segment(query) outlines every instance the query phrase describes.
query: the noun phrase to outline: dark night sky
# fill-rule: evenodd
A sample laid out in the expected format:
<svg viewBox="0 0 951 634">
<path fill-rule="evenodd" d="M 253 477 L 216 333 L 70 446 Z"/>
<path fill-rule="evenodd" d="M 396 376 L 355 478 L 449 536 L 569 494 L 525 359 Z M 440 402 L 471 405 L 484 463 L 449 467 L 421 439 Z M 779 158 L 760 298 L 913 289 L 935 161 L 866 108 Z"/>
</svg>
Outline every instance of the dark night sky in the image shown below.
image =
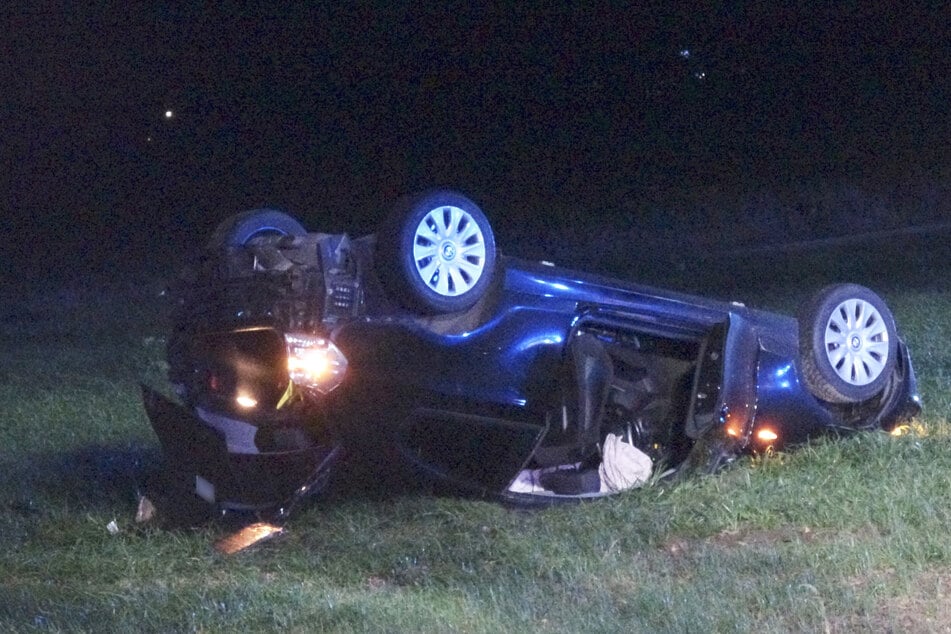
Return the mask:
<svg viewBox="0 0 951 634">
<path fill-rule="evenodd" d="M 38 232 L 40 241 L 96 238 L 134 241 L 149 233 L 207 229 L 227 214 L 262 202 L 283 206 L 326 228 L 367 230 L 394 194 L 434 184 L 452 184 L 504 209 L 557 209 L 573 205 L 606 207 L 635 189 L 671 183 L 727 183 L 744 179 L 779 180 L 829 175 L 894 178 L 948 173 L 951 9 L 874 8 L 878 3 L 836 3 L 836 8 L 806 9 L 790 3 L 742 3 L 712 12 L 673 9 L 669 2 L 645 8 L 476 9 L 439 3 L 430 9 L 286 9 L 175 3 L 168 7 L 4 8 L 6 51 L 0 61 L 6 176 L 4 233 Z"/>
</svg>

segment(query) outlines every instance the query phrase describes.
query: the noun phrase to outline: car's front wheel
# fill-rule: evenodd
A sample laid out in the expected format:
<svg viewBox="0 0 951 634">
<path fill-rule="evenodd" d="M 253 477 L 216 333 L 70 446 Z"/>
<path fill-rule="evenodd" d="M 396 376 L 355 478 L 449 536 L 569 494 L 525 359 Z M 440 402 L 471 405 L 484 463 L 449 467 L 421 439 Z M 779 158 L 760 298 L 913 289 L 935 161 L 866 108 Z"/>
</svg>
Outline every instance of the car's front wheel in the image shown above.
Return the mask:
<svg viewBox="0 0 951 634">
<path fill-rule="evenodd" d="M 834 403 L 857 403 L 866 401 L 883 390 L 896 365 L 898 336 L 893 316 L 884 301 L 871 290 L 855 284 L 832 285 L 821 290 L 802 308 L 799 318 L 799 341 L 802 381 L 817 398 Z"/>
<path fill-rule="evenodd" d="M 208 249 L 215 249 L 227 246 L 244 246 L 256 238 L 266 236 L 301 236 L 306 235 L 307 231 L 296 219 L 284 212 L 265 208 L 246 211 L 232 216 L 224 220 L 217 226 L 208 243 Z"/>
<path fill-rule="evenodd" d="M 449 190 L 431 190 L 400 201 L 391 215 L 377 233 L 377 251 L 380 273 L 392 293 L 405 305 L 430 313 L 448 313 L 467 310 L 480 299 L 490 285 L 495 271 L 496 249 L 493 232 L 487 218 L 475 203 L 459 193 Z"/>
</svg>

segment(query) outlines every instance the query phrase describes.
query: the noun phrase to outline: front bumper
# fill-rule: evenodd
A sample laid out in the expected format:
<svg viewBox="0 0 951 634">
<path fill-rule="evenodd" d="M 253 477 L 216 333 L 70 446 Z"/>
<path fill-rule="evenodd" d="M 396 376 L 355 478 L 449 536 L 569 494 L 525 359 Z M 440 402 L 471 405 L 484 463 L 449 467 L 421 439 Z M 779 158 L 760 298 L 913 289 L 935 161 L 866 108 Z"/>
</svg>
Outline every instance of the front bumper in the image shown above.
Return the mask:
<svg viewBox="0 0 951 634">
<path fill-rule="evenodd" d="M 153 428 L 161 443 L 168 465 L 178 477 L 183 477 L 194 483 L 194 493 L 208 502 L 225 509 L 244 510 L 263 510 L 285 507 L 304 494 L 320 490 L 341 452 L 337 444 L 315 442 L 302 434 L 295 446 L 275 451 L 259 451 L 254 445 L 253 436 L 230 437 L 219 427 L 210 424 L 188 409 L 148 387 L 142 385 L 144 405 Z"/>
</svg>

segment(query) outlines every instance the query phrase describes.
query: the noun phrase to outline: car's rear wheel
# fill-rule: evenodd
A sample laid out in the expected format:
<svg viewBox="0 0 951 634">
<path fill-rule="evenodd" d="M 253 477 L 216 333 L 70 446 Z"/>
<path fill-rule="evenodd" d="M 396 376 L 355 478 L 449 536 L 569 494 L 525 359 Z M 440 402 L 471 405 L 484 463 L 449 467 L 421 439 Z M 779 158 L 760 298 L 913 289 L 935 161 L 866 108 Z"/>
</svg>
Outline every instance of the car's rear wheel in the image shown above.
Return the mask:
<svg viewBox="0 0 951 634">
<path fill-rule="evenodd" d="M 231 216 L 217 226 L 208 243 L 208 248 L 213 249 L 229 246 L 244 246 L 257 237 L 289 235 L 294 236 L 301 236 L 307 233 L 306 229 L 294 218 L 288 214 L 277 210 L 264 208 L 251 210 Z"/>
<path fill-rule="evenodd" d="M 859 403 L 872 398 L 884 388 L 895 367 L 898 337 L 893 316 L 884 301 L 872 291 L 858 284 L 832 285 L 821 290 L 802 308 L 799 318 L 799 340 L 802 381 L 817 398 L 834 403 Z"/>
<path fill-rule="evenodd" d="M 380 275 L 396 298 L 408 307 L 431 313 L 445 313 L 463 311 L 477 302 L 490 286 L 496 263 L 496 247 L 490 223 L 477 205 L 465 196 L 450 190 L 432 190 L 401 200 L 377 233 L 377 251 Z"/>
</svg>

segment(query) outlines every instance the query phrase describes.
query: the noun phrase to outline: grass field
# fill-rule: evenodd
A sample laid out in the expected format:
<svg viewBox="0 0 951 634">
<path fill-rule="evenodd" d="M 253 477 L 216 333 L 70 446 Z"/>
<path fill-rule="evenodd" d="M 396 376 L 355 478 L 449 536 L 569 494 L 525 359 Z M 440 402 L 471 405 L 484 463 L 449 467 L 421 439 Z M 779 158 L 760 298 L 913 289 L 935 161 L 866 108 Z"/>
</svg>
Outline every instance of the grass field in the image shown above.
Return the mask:
<svg viewBox="0 0 951 634">
<path fill-rule="evenodd" d="M 229 528 L 214 522 L 188 529 L 141 528 L 133 520 L 138 490 L 161 458 L 139 401 L 138 380 L 162 374 L 164 270 L 26 286 L 7 280 L 0 301 L 0 631 L 292 631 L 481 632 L 948 631 L 951 605 L 945 597 L 951 584 L 951 296 L 946 246 L 938 239 L 849 249 L 842 253 L 815 252 L 689 264 L 655 281 L 789 311 L 818 285 L 835 279 L 859 281 L 880 290 L 892 307 L 914 359 L 927 409 L 907 435 L 876 434 L 818 442 L 793 452 L 745 459 L 717 476 L 639 490 L 595 503 L 523 513 L 493 503 L 433 496 L 424 491 L 338 486 L 334 495 L 294 516 L 285 535 L 232 557 L 219 556 L 210 545 Z"/>
</svg>

